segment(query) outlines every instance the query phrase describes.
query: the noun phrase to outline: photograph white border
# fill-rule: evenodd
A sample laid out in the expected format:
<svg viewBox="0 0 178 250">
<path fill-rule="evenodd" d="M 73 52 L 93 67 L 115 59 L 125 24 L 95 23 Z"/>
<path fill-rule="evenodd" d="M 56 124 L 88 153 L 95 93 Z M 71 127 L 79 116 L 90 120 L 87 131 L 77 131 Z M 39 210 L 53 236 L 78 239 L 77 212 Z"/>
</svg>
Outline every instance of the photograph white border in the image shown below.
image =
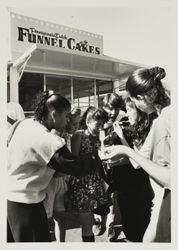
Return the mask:
<svg viewBox="0 0 178 250">
<path fill-rule="evenodd" d="M 137 1 L 133 0 L 117 1 L 110 0 L 110 1 L 103 0 L 93 1 L 94 0 L 86 1 L 53 1 L 53 3 L 50 1 L 35 0 L 27 1 L 15 0 L 13 1 L 7 1 L 1 2 L 1 23 L 2 29 L 1 38 L 1 47 L 3 52 L 1 57 L 0 68 L 1 75 L 0 78 L 0 101 L 0 112 L 1 130 L 0 132 L 1 144 L 0 148 L 1 162 L 2 167 L 0 171 L 1 178 L 0 185 L 1 190 L 0 199 L 1 206 L 0 207 L 0 221 L 2 222 L 0 225 L 0 248 L 5 249 L 44 249 L 58 249 L 59 247 L 65 249 L 82 247 L 81 243 L 66 243 L 58 246 L 58 243 L 25 243 L 27 244 L 19 243 L 6 243 L 6 234 L 5 230 L 6 224 L 6 204 L 4 188 L 6 184 L 3 181 L 6 173 L 5 168 L 7 160 L 6 155 L 6 84 L 7 79 L 6 66 L 8 56 L 7 55 L 7 43 L 8 39 L 6 31 L 6 28 L 8 24 L 8 19 L 7 10 L 10 8 L 28 8 L 32 7 L 40 9 L 42 5 L 45 8 L 59 8 L 64 7 L 69 8 L 76 7 L 80 8 L 81 7 L 88 8 L 92 7 L 97 8 L 102 7 L 109 8 L 113 7 L 120 8 L 131 8 L 150 7 L 159 8 L 157 9 L 168 6 L 172 8 L 172 21 L 171 19 L 172 26 L 170 27 L 172 30 L 172 44 L 170 44 L 170 52 L 173 58 L 172 69 L 171 99 L 173 104 L 172 117 L 174 120 L 172 127 L 172 131 L 175 136 L 173 137 L 172 142 L 173 147 L 172 154 L 173 169 L 172 172 L 172 185 L 173 189 L 172 196 L 172 243 L 129 243 L 125 244 L 117 243 L 94 243 L 90 243 L 85 245 L 86 248 L 106 248 L 108 247 L 113 249 L 117 248 L 121 249 L 134 250 L 143 249 L 160 250 L 178 249 L 178 242 L 177 237 L 178 228 L 177 213 L 178 209 L 176 199 L 177 201 L 177 172 L 176 168 L 177 161 L 176 157 L 177 151 L 177 126 L 176 108 L 177 104 L 176 100 L 178 91 L 175 85 L 177 78 L 176 72 L 177 68 L 176 62 L 178 38 L 177 31 L 177 6 L 176 1 L 164 0 L 143 0 Z"/>
</svg>

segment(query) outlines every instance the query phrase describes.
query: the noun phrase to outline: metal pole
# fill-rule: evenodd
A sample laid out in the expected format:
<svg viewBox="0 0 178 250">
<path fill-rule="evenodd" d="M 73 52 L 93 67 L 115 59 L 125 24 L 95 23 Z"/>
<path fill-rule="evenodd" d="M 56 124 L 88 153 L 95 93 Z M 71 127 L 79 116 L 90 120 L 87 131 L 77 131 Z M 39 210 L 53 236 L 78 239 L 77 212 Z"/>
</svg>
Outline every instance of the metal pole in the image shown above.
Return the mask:
<svg viewBox="0 0 178 250">
<path fill-rule="evenodd" d="M 43 89 L 45 92 L 47 88 L 46 83 L 46 74 L 44 74 L 43 77 Z"/>
<path fill-rule="evenodd" d="M 98 107 L 96 99 L 96 79 L 94 79 L 94 106 L 97 107 Z"/>
<path fill-rule="evenodd" d="M 46 74 L 44 74 L 43 77 L 43 88 L 45 92 L 47 90 L 46 81 Z M 43 52 L 43 62 L 45 66 L 46 60 L 46 54 L 43 50 L 42 54 Z"/>
<path fill-rule="evenodd" d="M 120 84 L 119 79 L 114 79 L 113 82 L 113 92 L 117 94 L 119 94 L 119 88 Z"/>
<path fill-rule="evenodd" d="M 89 99 L 88 97 L 89 105 L 90 107 L 90 87 L 88 87 L 88 88 L 89 97 L 88 95 Z"/>
<path fill-rule="evenodd" d="M 74 97 L 73 90 L 74 92 L 73 88 L 74 90 L 73 85 L 73 78 L 71 76 L 71 104 L 74 105 Z"/>
<path fill-rule="evenodd" d="M 19 103 L 19 87 L 18 80 L 19 74 L 17 68 L 18 67 L 10 67 L 10 101 L 16 102 Z"/>
<path fill-rule="evenodd" d="M 80 92 L 78 92 L 78 106 L 80 109 Z"/>
<path fill-rule="evenodd" d="M 97 89 L 98 93 L 97 98 L 98 98 L 97 103 L 98 106 L 99 104 L 99 100 L 100 94 L 99 90 L 100 92 L 100 88 L 99 87 L 101 86 L 97 85 Z"/>
</svg>

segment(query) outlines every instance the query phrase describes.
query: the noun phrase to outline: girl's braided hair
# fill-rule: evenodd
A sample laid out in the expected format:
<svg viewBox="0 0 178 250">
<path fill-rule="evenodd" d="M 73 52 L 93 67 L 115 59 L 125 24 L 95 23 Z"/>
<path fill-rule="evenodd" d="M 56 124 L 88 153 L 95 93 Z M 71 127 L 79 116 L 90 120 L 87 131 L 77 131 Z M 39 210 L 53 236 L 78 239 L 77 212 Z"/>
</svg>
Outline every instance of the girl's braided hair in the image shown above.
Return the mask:
<svg viewBox="0 0 178 250">
<path fill-rule="evenodd" d="M 54 109 L 55 110 L 59 112 L 62 112 L 63 110 L 70 109 L 71 106 L 69 101 L 64 97 L 59 94 L 60 93 L 55 93 L 51 90 L 47 90 L 42 92 L 37 96 L 37 97 L 35 101 L 34 108 L 34 119 L 40 122 L 41 123 L 46 119 L 50 111 Z"/>
</svg>

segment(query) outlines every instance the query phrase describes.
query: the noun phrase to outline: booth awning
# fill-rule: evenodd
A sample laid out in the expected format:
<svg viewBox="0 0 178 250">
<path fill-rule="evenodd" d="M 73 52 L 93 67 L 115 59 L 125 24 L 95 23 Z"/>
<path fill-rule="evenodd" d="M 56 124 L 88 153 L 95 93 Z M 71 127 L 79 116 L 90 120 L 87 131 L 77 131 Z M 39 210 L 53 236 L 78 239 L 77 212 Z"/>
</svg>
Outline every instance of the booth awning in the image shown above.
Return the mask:
<svg viewBox="0 0 178 250">
<path fill-rule="evenodd" d="M 27 72 L 36 72 L 48 74 L 56 74 L 72 76 L 84 77 L 96 79 L 111 80 L 123 78 L 127 76 L 136 69 L 141 66 L 134 63 L 116 59 L 114 58 L 103 55 L 95 55 L 71 50 L 52 47 L 48 47 L 40 44 L 34 44 L 31 48 L 17 58 L 12 64 L 13 67 L 21 67 L 25 62 L 25 66 L 24 70 Z"/>
</svg>

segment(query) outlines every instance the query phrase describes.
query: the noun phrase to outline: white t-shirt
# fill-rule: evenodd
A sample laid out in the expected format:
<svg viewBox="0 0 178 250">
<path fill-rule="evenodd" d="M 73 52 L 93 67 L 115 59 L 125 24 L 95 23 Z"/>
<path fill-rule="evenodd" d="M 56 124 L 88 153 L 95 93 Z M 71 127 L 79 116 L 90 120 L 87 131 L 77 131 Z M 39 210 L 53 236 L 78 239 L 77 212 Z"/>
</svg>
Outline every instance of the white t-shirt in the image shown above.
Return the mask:
<svg viewBox="0 0 178 250">
<path fill-rule="evenodd" d="M 163 167 L 167 166 L 165 165 L 170 165 L 170 136 L 171 138 L 170 131 L 170 106 L 164 108 L 158 118 L 154 120 L 152 127 L 146 140 L 143 146 L 139 152 L 146 157 L 152 160 L 156 163 L 164 166 Z M 156 234 L 156 230 L 158 218 L 164 192 L 164 188 L 162 187 L 156 182 L 151 178 L 150 179 L 155 195 L 153 202 L 152 214 L 151 216 L 150 223 L 145 233 L 143 241 L 146 242 L 154 241 L 155 236 Z"/>
<path fill-rule="evenodd" d="M 8 147 L 8 166 L 7 177 L 8 181 L 7 186 L 7 199 L 11 201 L 26 203 L 37 203 L 42 201 L 45 197 L 45 190 L 49 183 L 55 171 L 47 166 L 50 160 L 56 151 L 65 145 L 65 140 L 47 130 L 47 128 L 31 118 L 23 121 L 19 124 L 14 134 Z"/>
<path fill-rule="evenodd" d="M 170 136 L 171 138 L 170 131 L 170 118 L 171 120 L 170 113 L 170 106 L 168 106 L 163 109 L 159 117 L 155 119 L 148 135 L 143 145 L 139 151 L 138 152 L 143 156 L 146 158 L 150 159 L 154 162 L 163 166 L 170 165 Z M 139 164 L 133 165 L 136 169 L 141 167 L 137 165 Z"/>
</svg>

